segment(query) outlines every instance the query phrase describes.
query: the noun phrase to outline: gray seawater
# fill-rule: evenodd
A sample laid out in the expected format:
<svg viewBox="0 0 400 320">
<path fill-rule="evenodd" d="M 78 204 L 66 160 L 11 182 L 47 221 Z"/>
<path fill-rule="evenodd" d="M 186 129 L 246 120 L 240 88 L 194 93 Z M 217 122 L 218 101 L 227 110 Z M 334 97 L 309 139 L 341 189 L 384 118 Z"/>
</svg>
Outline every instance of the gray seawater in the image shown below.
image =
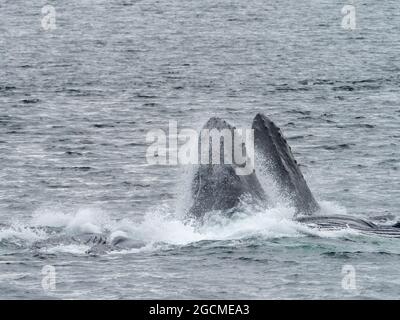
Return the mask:
<svg viewBox="0 0 400 320">
<path fill-rule="evenodd" d="M 270 1 L 172 0 L 168 1 L 98 0 L 45 1 L 1 0 L 0 8 L 0 298 L 111 299 L 170 298 L 295 298 L 326 299 L 400 298 L 400 240 L 361 235 L 349 230 L 326 232 L 311 229 L 291 221 L 292 210 L 283 206 L 264 212 L 251 212 L 229 221 L 215 221 L 198 228 L 183 223 L 181 217 L 186 205 L 189 177 L 187 168 L 172 166 L 149 166 L 146 161 L 146 133 L 153 128 L 167 129 L 169 120 L 177 120 L 180 127 L 198 128 L 212 115 L 220 116 L 237 125 L 249 125 L 257 111 L 269 115 L 285 133 L 307 180 L 326 213 L 366 217 L 386 223 L 399 220 L 400 194 L 400 103 L 400 6 L 397 0 L 377 1 L 355 0 L 357 29 L 349 32 L 341 27 L 343 0 Z M 69 239 L 86 232 L 99 232 L 108 237 L 124 234 L 144 246 L 111 251 L 88 252 L 90 245 Z M 56 10 L 56 30 L 46 31 L 41 27 L 42 6 L 52 4 Z M 56 269 L 56 291 L 46 291 L 42 286 L 42 268 L 48 264 Z M 342 286 L 345 265 L 355 269 L 356 290 Z"/>
</svg>

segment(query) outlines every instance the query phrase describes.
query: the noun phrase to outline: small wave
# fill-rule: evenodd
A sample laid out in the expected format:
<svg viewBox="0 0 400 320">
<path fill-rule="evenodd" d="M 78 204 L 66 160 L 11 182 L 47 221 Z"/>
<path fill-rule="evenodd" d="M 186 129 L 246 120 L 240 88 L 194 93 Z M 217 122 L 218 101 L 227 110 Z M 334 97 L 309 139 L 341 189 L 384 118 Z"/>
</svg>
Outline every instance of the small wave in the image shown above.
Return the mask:
<svg viewBox="0 0 400 320">
<path fill-rule="evenodd" d="M 6 240 L 14 244 L 21 245 L 24 243 L 32 243 L 36 241 L 47 239 L 48 236 L 44 230 L 30 227 L 23 224 L 19 222 L 15 222 L 8 226 L 4 226 L 0 228 L 0 242 Z"/>
<path fill-rule="evenodd" d="M 57 209 L 50 209 L 40 210 L 35 213 L 32 218 L 31 224 L 36 227 L 47 227 L 64 228 L 66 232 L 72 235 L 88 233 L 92 233 L 96 234 L 105 232 L 111 225 L 111 221 L 108 215 L 99 209 L 91 208 L 83 208 L 73 212 L 64 212 Z"/>
</svg>

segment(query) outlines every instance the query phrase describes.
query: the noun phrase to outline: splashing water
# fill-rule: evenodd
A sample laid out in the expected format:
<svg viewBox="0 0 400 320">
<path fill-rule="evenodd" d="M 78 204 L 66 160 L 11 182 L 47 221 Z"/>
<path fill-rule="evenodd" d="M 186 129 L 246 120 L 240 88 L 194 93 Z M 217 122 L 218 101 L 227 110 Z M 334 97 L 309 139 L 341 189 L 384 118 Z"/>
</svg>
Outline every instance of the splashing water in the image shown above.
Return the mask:
<svg viewBox="0 0 400 320">
<path fill-rule="evenodd" d="M 61 242 L 71 237 L 87 234 L 102 235 L 108 238 L 110 243 L 118 237 L 143 243 L 143 247 L 148 248 L 155 244 L 161 243 L 182 246 L 201 241 L 217 241 L 240 240 L 258 237 L 264 239 L 269 239 L 289 237 L 303 237 L 309 235 L 321 237 L 342 237 L 358 234 L 353 230 L 322 231 L 310 228 L 293 220 L 294 209 L 282 206 L 270 209 L 259 209 L 243 206 L 242 210 L 229 217 L 213 212 L 206 216 L 204 224 L 199 225 L 194 222 L 190 223 L 184 220 L 167 206 L 161 206 L 148 213 L 139 221 L 134 221 L 127 218 L 116 220 L 102 210 L 88 207 L 72 212 L 54 211 L 49 208 L 35 212 L 29 223 L 16 222 L 0 228 L 0 240 L 7 240 L 22 244 L 31 245 L 38 241 L 46 241 L 52 244 L 53 249 L 46 252 L 57 252 L 57 247 L 62 244 L 51 241 L 58 238 Z M 322 202 L 322 214 L 346 214 L 345 209 L 328 202 Z M 76 250 L 75 244 L 70 244 L 62 248 L 63 252 L 67 252 L 70 247 L 73 254 L 79 252 L 84 253 L 88 250 Z M 85 249 L 90 248 L 85 243 Z"/>
</svg>

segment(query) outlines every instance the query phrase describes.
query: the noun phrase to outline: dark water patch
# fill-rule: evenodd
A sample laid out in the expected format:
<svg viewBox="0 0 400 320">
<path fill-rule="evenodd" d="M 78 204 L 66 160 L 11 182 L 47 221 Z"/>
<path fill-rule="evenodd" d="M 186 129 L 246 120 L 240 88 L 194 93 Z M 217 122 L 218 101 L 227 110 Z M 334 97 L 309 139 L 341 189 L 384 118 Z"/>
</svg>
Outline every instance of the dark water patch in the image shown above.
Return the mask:
<svg viewBox="0 0 400 320">
<path fill-rule="evenodd" d="M 9 86 L 5 85 L 7 86 L 0 86 L 0 92 L 3 92 L 12 91 L 16 89 L 18 89 L 14 86 Z"/>
<path fill-rule="evenodd" d="M 367 168 L 367 166 L 360 164 L 356 164 L 358 165 L 353 166 L 353 168 L 363 169 Z"/>
<path fill-rule="evenodd" d="M 310 80 L 310 79 L 302 80 L 297 83 L 304 85 L 309 85 L 316 86 L 325 85 L 334 86 L 332 89 L 335 91 L 353 91 L 357 89 L 381 89 L 381 83 L 387 81 L 391 81 L 388 79 L 369 79 L 355 80 L 343 81 L 339 80 L 321 79 Z"/>
<path fill-rule="evenodd" d="M 94 90 L 86 90 L 70 88 L 64 88 L 60 90 L 56 90 L 56 93 L 63 93 L 76 97 L 82 97 L 101 96 L 105 96 L 104 91 Z"/>
<path fill-rule="evenodd" d="M 294 92 L 303 91 L 307 91 L 312 90 L 308 87 L 292 87 L 287 84 L 283 84 L 285 85 L 280 85 L 275 87 L 275 91 L 282 92 Z"/>
<path fill-rule="evenodd" d="M 379 165 L 390 164 L 396 164 L 400 163 L 400 159 L 396 159 L 392 158 L 393 159 L 388 159 L 380 162 L 378 163 Z"/>
<path fill-rule="evenodd" d="M 137 188 L 147 188 L 151 187 L 151 185 L 149 184 L 147 184 L 133 183 L 126 181 L 125 180 L 122 184 L 126 186 L 131 186 Z"/>
<path fill-rule="evenodd" d="M 7 124 L 13 121 L 14 119 L 14 121 L 16 120 L 12 117 L 8 115 L 2 115 L 4 116 L 0 116 L 0 124 Z"/>
<path fill-rule="evenodd" d="M 371 124 L 359 124 L 355 125 L 356 127 L 365 128 L 371 129 L 376 127 L 375 126 Z"/>
<path fill-rule="evenodd" d="M 94 42 L 95 46 L 99 47 L 103 47 L 107 45 L 107 42 L 105 41 L 99 40 L 95 40 Z"/>
<path fill-rule="evenodd" d="M 70 156 L 82 156 L 83 154 L 79 152 L 73 151 L 67 151 L 66 150 L 65 155 Z"/>
<path fill-rule="evenodd" d="M 398 218 L 398 217 L 390 212 L 386 212 L 386 213 L 380 215 L 374 216 L 371 217 L 372 220 L 382 223 L 386 223 L 390 221 L 392 222 L 397 220 Z"/>
<path fill-rule="evenodd" d="M 35 251 L 34 251 L 32 255 L 35 258 L 41 260 L 48 260 L 50 258 L 56 258 L 57 256 L 57 254 L 51 253 L 46 253 Z"/>
<path fill-rule="evenodd" d="M 79 143 L 82 144 L 86 145 L 90 145 L 94 144 L 94 142 L 88 139 L 82 139 L 84 140 L 80 140 Z"/>
<path fill-rule="evenodd" d="M 154 95 L 143 94 L 141 93 L 138 93 L 137 92 L 136 97 L 146 99 L 154 99 L 158 97 Z"/>
<path fill-rule="evenodd" d="M 33 67 L 35 66 L 24 64 L 26 65 L 22 65 L 18 66 L 18 68 L 25 69 L 35 68 Z"/>
<path fill-rule="evenodd" d="M 293 141 L 294 140 L 302 140 L 306 137 L 303 135 L 299 135 L 295 136 L 290 136 L 286 139 L 291 140 Z"/>
<path fill-rule="evenodd" d="M 62 89 L 61 92 L 65 92 L 71 94 L 81 94 L 82 92 L 81 90 L 77 89 Z"/>
<path fill-rule="evenodd" d="M 311 83 L 314 85 L 331 85 L 335 84 L 335 81 L 334 80 L 324 79 L 317 79 Z"/>
<path fill-rule="evenodd" d="M 146 146 L 149 144 L 143 143 L 138 143 L 132 142 L 134 143 L 129 143 L 122 146 L 125 147 L 129 147 L 142 146 Z"/>
<path fill-rule="evenodd" d="M 59 169 L 63 171 L 81 171 L 86 172 L 91 170 L 95 168 L 93 168 L 88 166 L 76 166 L 72 167 L 60 167 Z"/>
<path fill-rule="evenodd" d="M 374 90 L 381 89 L 383 85 L 379 84 L 384 80 L 382 79 L 366 79 L 364 80 L 359 80 L 351 81 L 350 83 L 355 86 L 356 86 L 357 89 L 370 90 Z"/>
<path fill-rule="evenodd" d="M 332 90 L 337 91 L 353 91 L 356 89 L 352 86 L 346 85 L 342 85 L 344 86 L 333 87 Z"/>
<path fill-rule="evenodd" d="M 54 68 L 68 68 L 74 66 L 73 64 L 61 63 L 54 63 L 54 64 L 46 62 L 47 63 L 43 63 L 44 66 Z"/>
<path fill-rule="evenodd" d="M 22 103 L 27 104 L 35 104 L 41 101 L 39 100 L 41 99 L 34 98 L 32 99 L 25 99 L 21 100 Z"/>
<path fill-rule="evenodd" d="M 239 257 L 234 259 L 235 260 L 242 261 L 244 262 L 255 263 L 268 264 L 270 263 L 270 259 L 255 258 L 251 257 Z"/>
<path fill-rule="evenodd" d="M 291 109 L 285 112 L 288 112 L 286 113 L 294 114 L 309 115 L 311 115 L 311 111 L 307 110 L 301 110 Z"/>
<path fill-rule="evenodd" d="M 162 192 L 164 193 L 160 193 L 159 196 L 163 199 L 173 199 L 175 195 L 173 194 L 171 194 L 166 192 Z"/>
<path fill-rule="evenodd" d="M 297 119 L 302 120 L 315 120 L 315 118 L 311 116 L 302 116 L 304 117 L 300 117 Z"/>
<path fill-rule="evenodd" d="M 129 53 L 138 54 L 136 53 L 140 53 L 143 51 L 139 49 L 126 49 L 125 52 Z"/>
<path fill-rule="evenodd" d="M 378 79 L 366 79 L 362 80 L 354 80 L 350 82 L 355 85 L 359 84 L 370 83 L 374 83 L 381 80 L 382 79 L 376 80 Z"/>
<path fill-rule="evenodd" d="M 148 103 L 144 103 L 143 106 L 146 107 L 155 107 L 159 105 L 158 103 L 150 102 L 146 102 Z"/>
<path fill-rule="evenodd" d="M 389 252 L 385 251 L 380 251 L 376 252 L 376 254 L 383 255 L 392 256 L 393 254 Z M 397 253 L 396 255 L 398 255 Z"/>
<path fill-rule="evenodd" d="M 327 251 L 320 254 L 323 256 L 331 257 L 341 259 L 350 259 L 352 255 L 352 253 L 348 252 L 343 252 Z"/>
<path fill-rule="evenodd" d="M 10 130 L 11 131 L 7 131 L 5 134 L 13 135 L 18 134 L 24 134 L 28 133 L 26 131 Z"/>
<path fill-rule="evenodd" d="M 396 253 L 389 252 L 384 250 L 378 250 L 380 251 L 365 252 L 361 251 L 347 252 L 346 251 L 342 252 L 335 252 L 333 251 L 329 252 L 325 252 L 320 255 L 330 257 L 341 259 L 349 259 L 362 256 L 378 255 L 381 256 L 399 256 L 400 254 Z"/>
<path fill-rule="evenodd" d="M 235 251 L 236 250 L 225 247 L 221 248 L 215 247 L 215 252 L 214 250 L 212 251 L 207 252 L 207 255 L 210 255 L 217 256 L 221 254 L 226 254 L 231 256 L 225 257 L 228 259 L 232 259 L 232 257 L 231 255 L 235 254 Z M 218 257 L 218 258 L 222 258 L 223 256 L 222 257 Z"/>
<path fill-rule="evenodd" d="M 94 128 L 114 128 L 115 126 L 111 124 L 96 124 L 92 125 Z"/>
<path fill-rule="evenodd" d="M 345 144 L 333 145 L 329 145 L 331 146 L 325 145 L 324 145 L 320 147 L 326 150 L 339 150 L 350 149 L 352 145 L 353 146 L 356 144 L 348 143 L 343 143 Z"/>
<path fill-rule="evenodd" d="M 51 189 L 71 189 L 72 187 L 73 186 L 64 185 L 48 184 L 47 183 L 47 187 Z"/>
<path fill-rule="evenodd" d="M 375 126 L 371 124 L 364 123 L 361 123 L 357 124 L 345 124 L 347 125 L 337 124 L 336 127 L 339 128 L 362 128 L 371 129 L 375 128 Z"/>
<path fill-rule="evenodd" d="M 286 266 L 289 265 L 295 266 L 296 265 L 300 265 L 300 263 L 296 261 L 292 260 L 284 260 L 283 262 Z"/>
<path fill-rule="evenodd" d="M 306 134 L 308 135 L 299 135 L 288 137 L 288 140 L 294 141 L 297 140 L 302 140 L 313 137 L 315 136 L 311 134 Z"/>
<path fill-rule="evenodd" d="M 382 88 L 382 86 L 378 85 L 362 85 L 364 86 L 360 86 L 356 89 L 369 90 L 378 90 Z"/>
<path fill-rule="evenodd" d="M 308 85 L 332 85 L 336 82 L 334 80 L 324 79 L 317 79 L 315 80 L 303 80 L 299 82 L 301 84 Z"/>
</svg>

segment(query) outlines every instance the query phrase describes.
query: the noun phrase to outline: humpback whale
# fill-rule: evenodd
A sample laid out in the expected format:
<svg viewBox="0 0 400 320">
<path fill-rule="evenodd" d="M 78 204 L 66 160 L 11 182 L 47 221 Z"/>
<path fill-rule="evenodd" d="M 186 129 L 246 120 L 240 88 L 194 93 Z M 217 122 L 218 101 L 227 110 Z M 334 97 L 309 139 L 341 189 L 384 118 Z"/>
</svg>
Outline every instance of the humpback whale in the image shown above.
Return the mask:
<svg viewBox="0 0 400 320">
<path fill-rule="evenodd" d="M 393 226 L 379 225 L 367 220 L 343 215 L 336 215 L 328 216 L 320 214 L 320 207 L 307 184 L 297 162 L 294 157 L 290 147 L 278 126 L 264 114 L 257 114 L 253 120 L 252 127 L 254 134 L 254 148 L 257 154 L 255 165 L 267 170 L 274 178 L 279 191 L 295 210 L 294 220 L 319 229 L 328 229 L 351 228 L 361 232 L 393 237 L 400 237 L 400 223 Z M 242 202 L 259 204 L 269 207 L 273 206 L 268 195 L 261 184 L 254 169 L 251 174 L 241 176 L 237 174 L 235 170 L 237 166 L 235 163 L 225 163 L 222 158 L 220 163 L 216 164 L 210 163 L 198 165 L 192 183 L 192 197 L 193 203 L 187 212 L 187 216 L 201 221 L 207 213 L 215 212 L 228 214 L 232 214 Z M 233 136 L 234 127 L 220 118 L 212 117 L 207 122 L 203 128 L 206 129 L 229 130 Z M 199 148 L 202 143 L 210 143 L 209 150 L 213 149 L 210 141 L 203 141 L 199 140 Z M 224 139 L 220 139 L 220 153 L 224 148 Z M 250 146 L 244 146 L 245 150 Z"/>
</svg>

